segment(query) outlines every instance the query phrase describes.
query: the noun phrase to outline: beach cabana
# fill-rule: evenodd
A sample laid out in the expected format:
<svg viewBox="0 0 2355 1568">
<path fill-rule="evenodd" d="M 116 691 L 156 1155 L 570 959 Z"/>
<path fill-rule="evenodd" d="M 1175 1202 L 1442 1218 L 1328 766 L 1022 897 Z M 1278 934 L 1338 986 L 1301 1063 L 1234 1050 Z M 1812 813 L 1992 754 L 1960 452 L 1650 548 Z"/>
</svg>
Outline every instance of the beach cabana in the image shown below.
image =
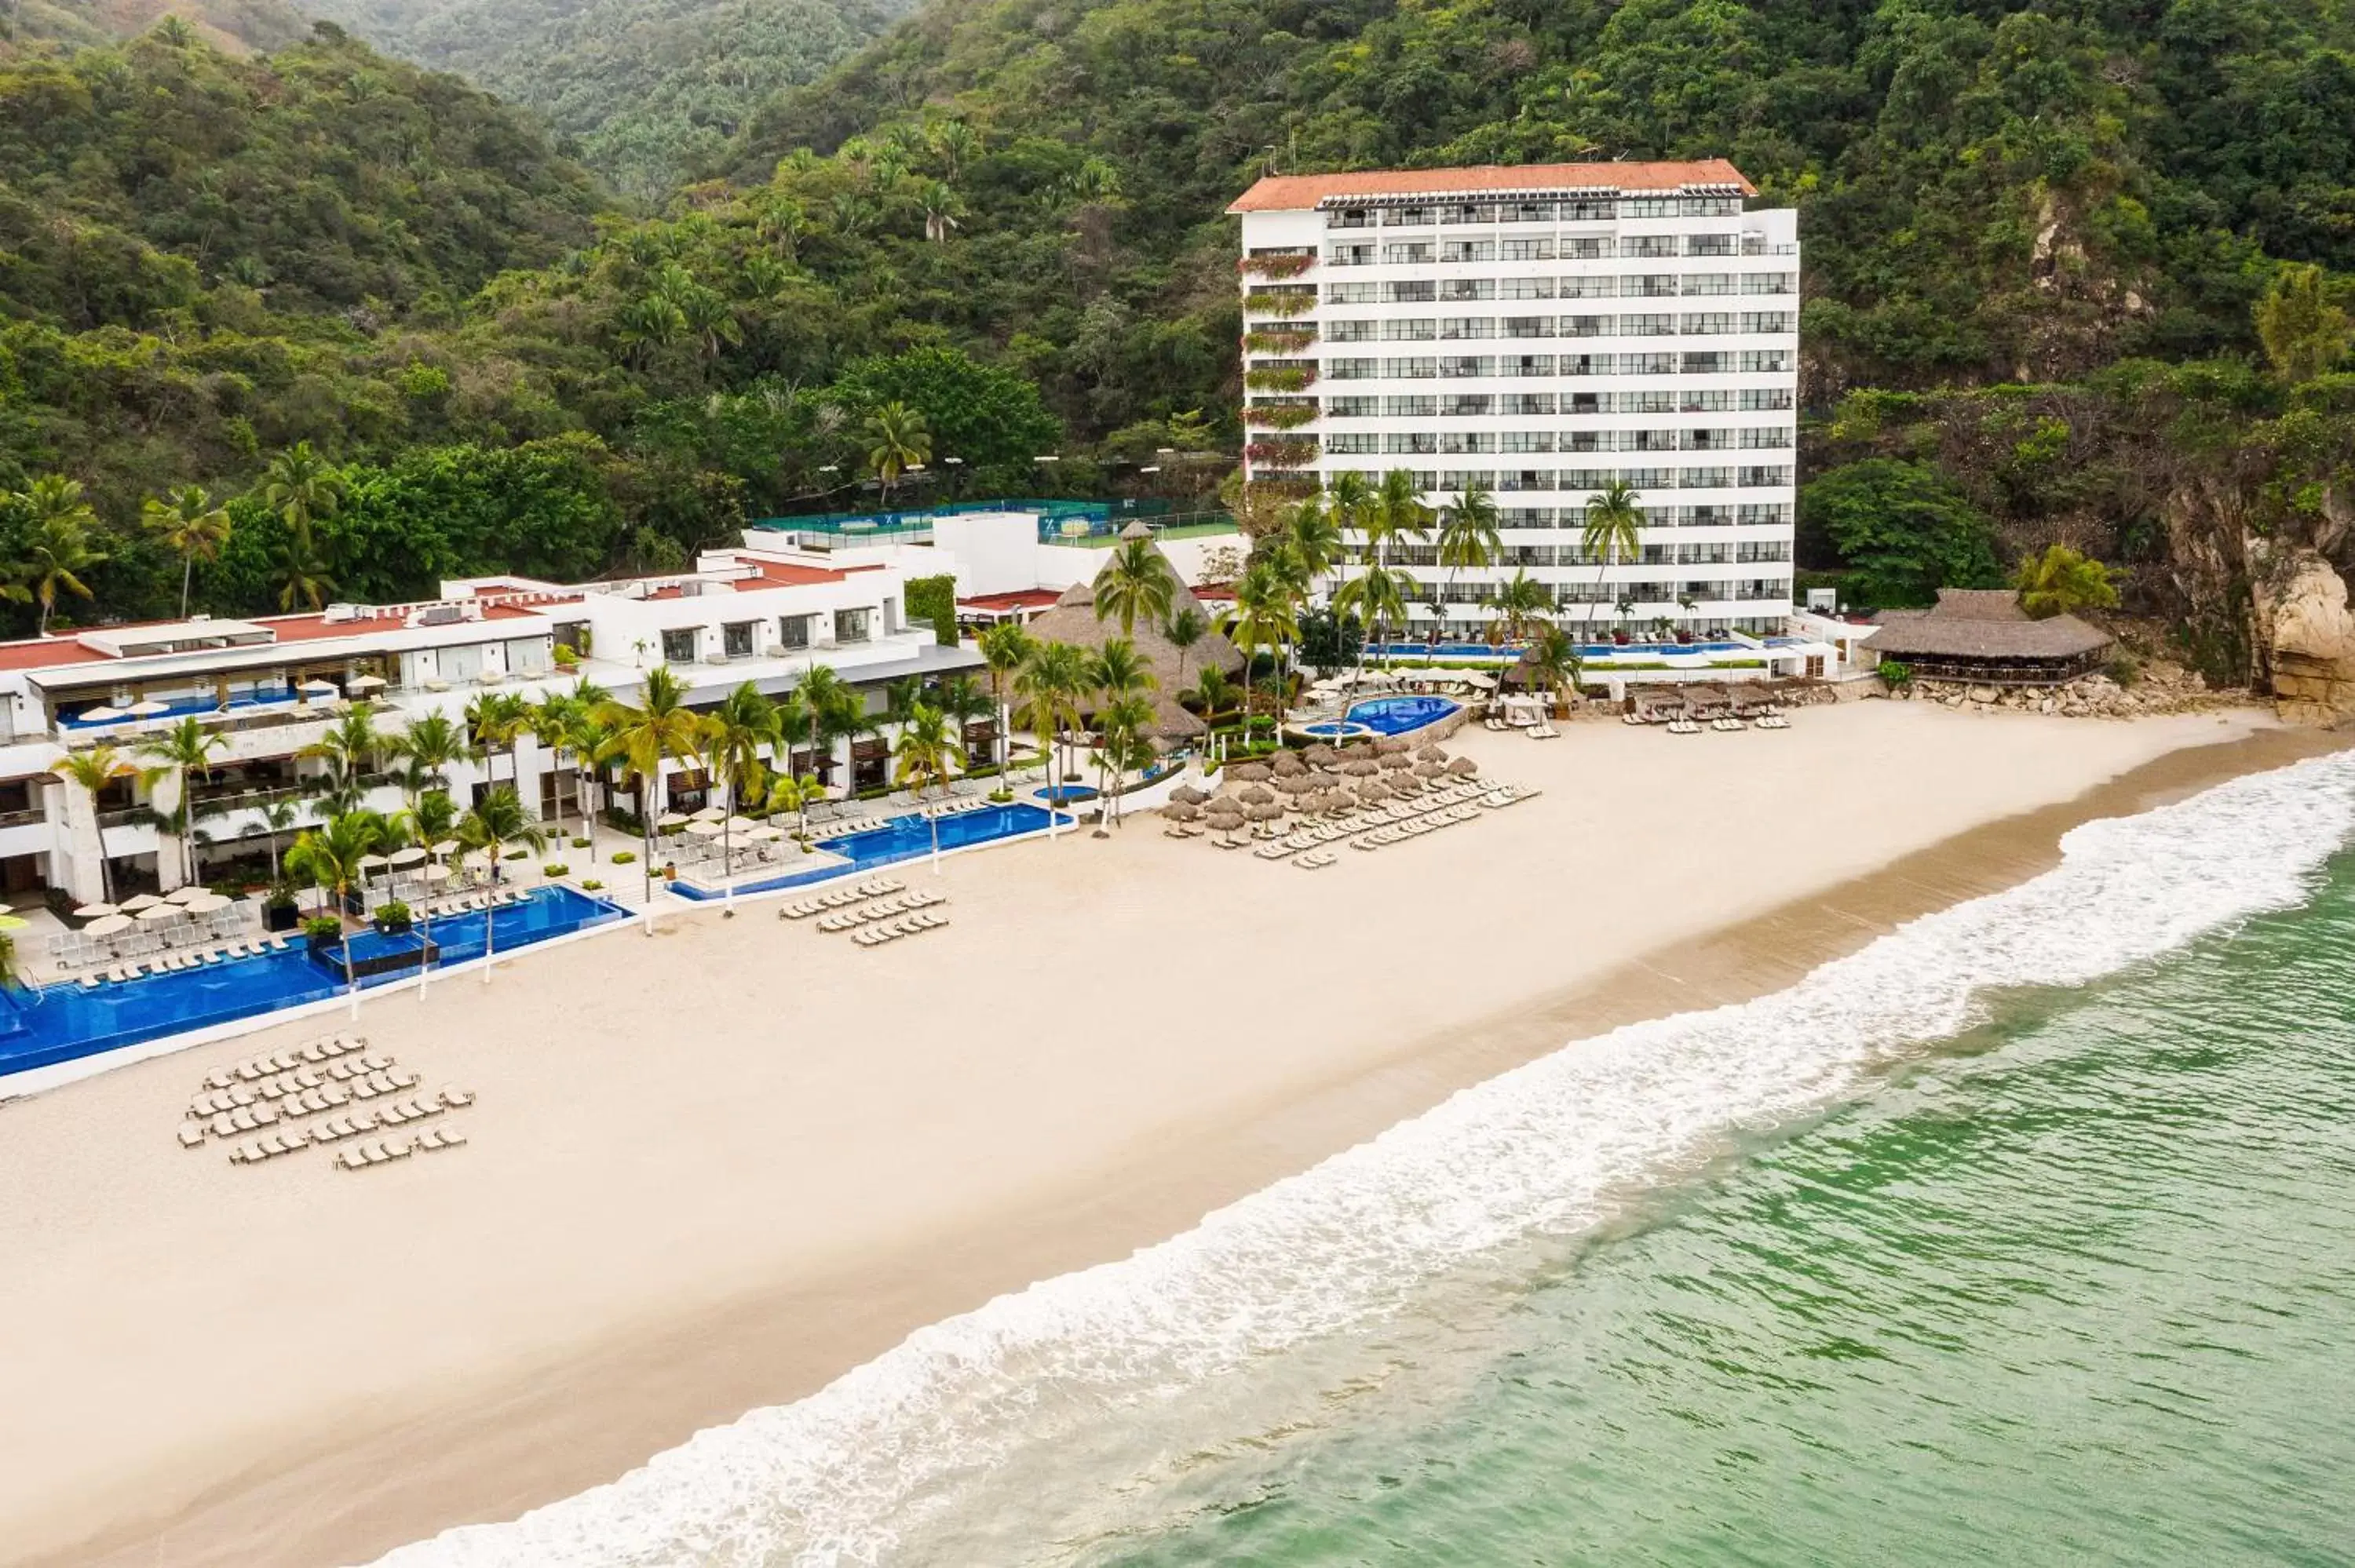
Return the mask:
<svg viewBox="0 0 2355 1568">
<path fill-rule="evenodd" d="M 2030 620 L 2010 590 L 1941 588 L 1933 609 L 1883 610 L 1872 619 L 1881 629 L 1870 645 L 1881 659 L 1907 665 L 1918 677 L 1994 685 L 2057 685 L 2092 672 L 2105 662 L 2115 640 L 2072 614 Z"/>
</svg>

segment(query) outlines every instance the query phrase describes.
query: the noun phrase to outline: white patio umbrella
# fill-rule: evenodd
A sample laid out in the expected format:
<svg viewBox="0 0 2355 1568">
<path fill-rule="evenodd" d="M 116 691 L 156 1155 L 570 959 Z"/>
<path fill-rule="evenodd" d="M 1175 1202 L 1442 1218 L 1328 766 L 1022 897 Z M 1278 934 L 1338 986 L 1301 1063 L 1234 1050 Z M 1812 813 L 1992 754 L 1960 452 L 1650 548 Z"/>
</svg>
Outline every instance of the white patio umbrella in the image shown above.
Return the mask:
<svg viewBox="0 0 2355 1568">
<path fill-rule="evenodd" d="M 690 821 L 684 830 L 689 834 L 704 838 L 717 838 L 725 831 L 721 822 L 714 821 Z"/>
<path fill-rule="evenodd" d="M 149 698 L 134 703 L 125 711 L 136 717 L 153 717 L 171 712 L 169 705 L 157 699 Z"/>
<path fill-rule="evenodd" d="M 181 906 L 160 903 L 139 913 L 136 918 L 143 923 L 157 923 L 184 917 L 187 912 Z"/>
<path fill-rule="evenodd" d="M 186 901 L 181 906 L 188 913 L 197 915 L 212 914 L 229 907 L 232 902 L 229 898 L 218 895 L 207 893 L 198 897 Z"/>
<path fill-rule="evenodd" d="M 121 901 L 118 906 L 123 912 L 136 914 L 152 908 L 165 902 L 155 894 L 141 893 Z"/>
<path fill-rule="evenodd" d="M 363 872 L 383 868 L 390 863 L 389 857 L 371 853 L 363 855 L 357 863 Z"/>
<path fill-rule="evenodd" d="M 388 863 L 395 867 L 403 867 L 416 864 L 427 859 L 427 851 L 421 847 L 410 846 L 400 849 L 389 856 Z"/>
<path fill-rule="evenodd" d="M 453 873 L 447 866 L 438 865 L 432 865 L 425 868 L 421 874 L 423 880 L 430 884 L 436 884 L 448 880 Z"/>
<path fill-rule="evenodd" d="M 457 841 L 447 839 L 434 842 L 430 847 L 430 853 L 437 857 L 445 856 L 456 851 L 461 847 Z"/>
<path fill-rule="evenodd" d="M 700 822 L 719 821 L 724 819 L 727 813 L 716 806 L 707 806 L 691 814 L 689 820 Z"/>
<path fill-rule="evenodd" d="M 82 711 L 77 717 L 83 723 L 105 723 L 118 721 L 127 716 L 125 711 L 104 705 L 101 705 Z"/>
<path fill-rule="evenodd" d="M 1496 684 L 1495 679 L 1485 673 L 1475 671 L 1465 673 L 1459 677 L 1463 683 L 1476 688 L 1485 690 L 1493 688 Z"/>
<path fill-rule="evenodd" d="M 85 935 L 95 937 L 108 937 L 129 929 L 135 924 L 131 916 L 116 913 L 104 916 L 95 919 L 83 930 Z"/>
<path fill-rule="evenodd" d="M 780 840 L 786 836 L 784 831 L 773 826 L 762 825 L 753 827 L 743 835 L 750 841 L 765 842 Z"/>
<path fill-rule="evenodd" d="M 114 916 L 118 913 L 116 906 L 104 902 L 94 902 L 78 907 L 71 912 L 74 917 L 82 919 L 94 920 Z"/>
<path fill-rule="evenodd" d="M 366 691 L 374 691 L 382 689 L 387 683 L 383 678 L 373 675 L 364 675 L 348 682 L 348 690 L 357 693 Z"/>
<path fill-rule="evenodd" d="M 671 828 L 683 826 L 689 821 L 688 817 L 674 812 L 666 811 L 657 817 L 655 824 L 657 828 Z"/>
<path fill-rule="evenodd" d="M 336 694 L 337 690 L 334 683 L 324 679 L 314 678 L 302 683 L 297 688 L 298 692 L 306 696 L 324 696 Z"/>
<path fill-rule="evenodd" d="M 751 820 L 741 816 L 726 818 L 723 825 L 730 832 L 740 835 L 748 833 L 759 825 Z"/>
<path fill-rule="evenodd" d="M 208 895 L 208 890 L 203 885 L 192 883 L 184 885 L 165 895 L 167 901 L 182 905 L 190 904 Z"/>
</svg>

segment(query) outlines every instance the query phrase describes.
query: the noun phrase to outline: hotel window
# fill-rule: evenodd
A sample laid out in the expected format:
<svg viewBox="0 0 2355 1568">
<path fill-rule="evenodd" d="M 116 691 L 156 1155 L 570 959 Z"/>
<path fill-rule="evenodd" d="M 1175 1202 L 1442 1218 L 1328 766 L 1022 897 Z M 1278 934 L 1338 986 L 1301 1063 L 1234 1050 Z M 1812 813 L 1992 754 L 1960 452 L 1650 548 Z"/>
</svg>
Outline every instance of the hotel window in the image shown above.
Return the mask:
<svg viewBox="0 0 2355 1568">
<path fill-rule="evenodd" d="M 1325 413 L 1330 418 L 1372 418 L 1379 412 L 1379 399 L 1371 396 L 1353 395 L 1332 397 L 1326 402 Z"/>
<path fill-rule="evenodd" d="M 1492 453 L 1497 450 L 1495 435 L 1485 433 L 1452 431 L 1441 433 L 1439 450 L 1444 455 L 1483 455 Z"/>
<path fill-rule="evenodd" d="M 1686 254 L 1696 256 L 1730 256 L 1736 253 L 1736 237 L 1730 234 L 1700 234 L 1688 237 Z"/>
<path fill-rule="evenodd" d="M 1558 373 L 1565 376 L 1615 374 L 1616 366 L 1615 356 L 1609 355 L 1565 355 L 1558 359 Z"/>
<path fill-rule="evenodd" d="M 1433 302 L 1436 298 L 1435 284 L 1432 280 L 1393 282 L 1383 285 L 1385 302 L 1399 303 Z"/>
<path fill-rule="evenodd" d="M 1611 395 L 1588 392 L 1567 394 L 1561 412 L 1571 415 L 1595 415 L 1613 412 L 1615 407 Z"/>
<path fill-rule="evenodd" d="M 837 610 L 834 615 L 837 643 L 854 643 L 869 640 L 872 611 L 869 608 Z"/>
<path fill-rule="evenodd" d="M 1509 416 L 1550 416 L 1556 412 L 1556 397 L 1550 393 L 1509 393 L 1502 395 L 1499 413 Z"/>
<path fill-rule="evenodd" d="M 661 634 L 663 657 L 667 663 L 688 663 L 696 660 L 698 642 L 698 628 L 664 630 Z"/>
<path fill-rule="evenodd" d="M 1685 391 L 1681 396 L 1681 409 L 1686 412 L 1711 412 L 1731 410 L 1734 406 L 1733 394 L 1723 389 L 1707 390 L 1697 389 Z"/>
<path fill-rule="evenodd" d="M 1677 357 L 1674 354 L 1655 353 L 1622 355 L 1620 359 L 1619 373 L 1624 375 L 1643 376 L 1662 376 L 1674 374 Z"/>
<path fill-rule="evenodd" d="M 1427 432 L 1392 433 L 1386 437 L 1386 452 L 1395 455 L 1435 455 L 1437 451 L 1437 435 Z"/>
<path fill-rule="evenodd" d="M 1484 339 L 1495 336 L 1496 325 L 1494 317 L 1446 318 L 1440 321 L 1438 336 L 1443 339 Z"/>
<path fill-rule="evenodd" d="M 1508 338 L 1541 338 L 1553 336 L 1555 320 L 1549 316 L 1504 317 L 1503 325 L 1503 335 Z"/>
<path fill-rule="evenodd" d="M 1428 265 L 1433 260 L 1433 245 L 1427 241 L 1396 242 L 1384 245 L 1381 249 L 1381 260 L 1388 265 Z M 1371 260 L 1372 247 L 1356 248 L 1367 251 L 1367 260 Z"/>
<path fill-rule="evenodd" d="M 1622 255 L 1638 258 L 1668 258 L 1678 255 L 1677 237 L 1670 235 L 1631 236 L 1623 242 Z"/>
<path fill-rule="evenodd" d="M 1786 312 L 1746 313 L 1741 318 L 1742 331 L 1766 334 L 1785 334 L 1796 330 L 1794 313 Z"/>
<path fill-rule="evenodd" d="M 1554 526 L 1555 512 L 1552 508 L 1511 507 L 1501 509 L 1499 518 L 1499 528 L 1545 529 Z"/>
<path fill-rule="evenodd" d="M 1499 213 L 1500 220 L 1513 222 L 1551 222 L 1555 220 L 1556 207 L 1554 203 L 1539 201 L 1520 201 L 1502 204 Z"/>
<path fill-rule="evenodd" d="M 1712 312 L 1686 314 L 1681 318 L 1681 330 L 1687 335 L 1721 335 L 1734 331 L 1734 316 L 1732 313 Z"/>
<path fill-rule="evenodd" d="M 1723 374 L 1734 369 L 1734 355 L 1722 351 L 1687 352 L 1682 357 L 1682 367 L 1685 374 L 1692 375 Z"/>
<path fill-rule="evenodd" d="M 1491 471 L 1470 470 L 1466 471 L 1441 471 L 1438 488 L 1445 492 L 1458 493 L 1476 486 L 1485 490 L 1496 489 L 1496 474 Z"/>
<path fill-rule="evenodd" d="M 1589 337 L 1612 335 L 1615 333 L 1616 319 L 1610 316 L 1588 315 L 1572 315 L 1559 318 L 1558 334 L 1566 337 Z"/>
<path fill-rule="evenodd" d="M 1335 359 L 1327 362 L 1325 373 L 1327 378 L 1335 380 L 1373 378 L 1381 374 L 1380 361 L 1370 358 Z"/>
<path fill-rule="evenodd" d="M 1508 493 L 1537 492 L 1550 492 L 1557 488 L 1555 471 L 1539 470 L 1507 471 L 1501 477 L 1497 489 Z"/>
<path fill-rule="evenodd" d="M 1742 275 L 1741 291 L 1746 294 L 1776 295 L 1795 292 L 1795 275 L 1787 272 L 1762 272 Z"/>
<path fill-rule="evenodd" d="M 1354 343 L 1372 341 L 1376 334 L 1376 323 L 1369 320 L 1359 321 L 1336 321 L 1329 323 L 1323 329 L 1322 336 L 1329 343 Z"/>
<path fill-rule="evenodd" d="M 1390 341 L 1427 341 L 1435 337 L 1437 331 L 1436 322 L 1430 318 L 1402 318 L 1386 321 L 1381 323 L 1383 339 Z"/>
<path fill-rule="evenodd" d="M 1327 259 L 1330 265 L 1342 267 L 1369 265 L 1376 260 L 1376 246 L 1368 243 L 1335 245 L 1328 248 Z"/>
<path fill-rule="evenodd" d="M 1676 335 L 1675 317 L 1663 313 L 1625 314 L 1619 320 L 1619 334 L 1624 336 Z"/>
<path fill-rule="evenodd" d="M 1615 254 L 1615 243 L 1611 238 L 1564 238 L 1561 241 L 1560 259 L 1567 260 L 1588 260 L 1610 259 Z"/>
<path fill-rule="evenodd" d="M 1750 450 L 1785 450 L 1793 446 L 1793 432 L 1788 426 L 1743 428 L 1740 432 L 1740 447 Z"/>
<path fill-rule="evenodd" d="M 1323 450 L 1330 455 L 1378 455 L 1380 450 L 1380 438 L 1372 432 L 1355 433 L 1331 433 L 1323 437 Z"/>
<path fill-rule="evenodd" d="M 1340 304 L 1371 304 L 1377 302 L 1380 286 L 1372 282 L 1334 282 L 1327 285 L 1326 299 L 1328 303 Z"/>
<path fill-rule="evenodd" d="M 1739 407 L 1744 410 L 1775 410 L 1787 409 L 1793 407 L 1793 395 L 1788 387 L 1773 388 L 1750 388 L 1742 390 L 1739 395 Z"/>
<path fill-rule="evenodd" d="M 1613 431 L 1575 430 L 1563 433 L 1560 450 L 1571 453 L 1596 453 L 1619 450 L 1621 443 L 1620 433 Z"/>
<path fill-rule="evenodd" d="M 1382 221 L 1388 227 L 1429 226 L 1433 220 L 1432 209 L 1425 207 L 1403 207 L 1391 209 L 1384 214 Z"/>
<path fill-rule="evenodd" d="M 1447 205 L 1439 208 L 1439 221 L 1444 224 L 1478 224 L 1492 223 L 1497 220 L 1497 209 L 1493 203 L 1459 203 Z"/>
<path fill-rule="evenodd" d="M 804 650 L 811 645 L 811 615 L 792 615 L 780 618 L 778 624 L 780 648 L 785 650 Z"/>
<path fill-rule="evenodd" d="M 1431 418 L 1436 415 L 1437 398 L 1433 395 L 1389 396 L 1382 399 L 1382 412 L 1386 418 Z"/>
<path fill-rule="evenodd" d="M 1764 351 L 1744 351 L 1739 356 L 1739 371 L 1745 373 L 1788 373 L 1791 368 L 1791 355 L 1785 350 L 1767 350 Z"/>
<path fill-rule="evenodd" d="M 1556 286 L 1552 279 L 1533 277 L 1500 281 L 1499 297 L 1506 300 L 1542 300 L 1554 298 Z"/>
<path fill-rule="evenodd" d="M 1679 203 L 1675 197 L 1633 197 L 1622 199 L 1619 216 L 1629 218 L 1671 217 L 1678 216 Z"/>
<path fill-rule="evenodd" d="M 1476 302 L 1491 300 L 1495 297 L 1495 281 L 1487 279 L 1449 279 L 1440 281 L 1438 298 L 1444 302 Z"/>
<path fill-rule="evenodd" d="M 749 658 L 755 652 L 758 623 L 751 621 L 724 624 L 722 628 L 723 652 L 730 658 Z"/>
<path fill-rule="evenodd" d="M 1439 362 L 1438 374 L 1452 378 L 1485 376 L 1495 375 L 1495 360 L 1488 356 L 1451 355 L 1443 357 Z"/>
<path fill-rule="evenodd" d="M 1554 244 L 1551 238 L 1508 238 L 1501 242 L 1500 260 L 1508 261 L 1554 260 Z"/>
<path fill-rule="evenodd" d="M 1535 431 L 1504 432 L 1499 450 L 1505 453 L 1550 453 L 1554 449 L 1554 438 L 1551 432 Z"/>
<path fill-rule="evenodd" d="M 1727 273 L 1695 273 L 1686 275 L 1683 281 L 1683 293 L 1688 296 L 1709 296 L 1732 295 L 1737 291 L 1735 275 Z"/>
<path fill-rule="evenodd" d="M 1498 363 L 1497 373 L 1508 376 L 1550 376 L 1554 372 L 1554 356 L 1549 355 L 1505 355 Z"/>
<path fill-rule="evenodd" d="M 1391 378 L 1431 378 L 1439 374 L 1438 361 L 1432 357 L 1397 358 L 1385 361 L 1383 374 Z"/>
<path fill-rule="evenodd" d="M 1449 240 L 1442 243 L 1439 260 L 1444 263 L 1453 264 L 1489 262 L 1495 260 L 1495 241 L 1484 240 Z"/>
</svg>

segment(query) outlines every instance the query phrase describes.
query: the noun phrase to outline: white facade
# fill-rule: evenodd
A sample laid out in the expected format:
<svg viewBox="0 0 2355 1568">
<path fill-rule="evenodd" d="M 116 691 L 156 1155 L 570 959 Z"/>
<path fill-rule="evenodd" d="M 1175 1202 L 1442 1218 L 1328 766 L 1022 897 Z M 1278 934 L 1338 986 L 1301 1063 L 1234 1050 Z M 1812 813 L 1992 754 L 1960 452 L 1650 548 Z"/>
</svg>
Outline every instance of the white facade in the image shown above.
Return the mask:
<svg viewBox="0 0 2355 1568">
<path fill-rule="evenodd" d="M 1478 636 L 1490 588 L 1520 569 L 1551 588 L 1564 625 L 1646 635 L 1661 622 L 1693 635 L 1781 633 L 1791 612 L 1799 254 L 1795 211 L 1745 209 L 1751 187 L 1729 164 L 1596 164 L 1268 178 L 1241 199 L 1250 477 L 1312 472 L 1323 485 L 1342 471 L 1414 472 L 1430 505 L 1444 507 L 1476 482 L 1489 486 L 1500 513 L 1501 560 L 1487 568 L 1444 569 L 1427 542 L 1393 556 L 1417 580 L 1412 635 Z M 1640 562 L 1604 565 L 1581 549 L 1586 501 L 1614 475 L 1636 488 L 1646 515 Z M 1272 429 L 1261 409 L 1313 409 L 1306 424 Z"/>
<path fill-rule="evenodd" d="M 462 724 L 468 705 L 494 691 L 537 700 L 588 681 L 625 703 L 639 699 L 648 670 L 665 666 L 685 684 L 689 705 L 708 706 L 748 680 L 773 696 L 823 663 L 866 694 L 874 712 L 889 681 L 967 671 L 980 662 L 969 650 L 944 647 L 905 616 L 903 573 L 886 564 L 832 569 L 751 547 L 706 552 L 691 572 L 573 587 L 509 578 L 446 583 L 438 600 L 393 606 L 336 606 L 321 614 L 73 631 L 0 646 L 0 871 L 12 893 L 49 885 L 88 900 L 101 896 L 101 852 L 117 875 L 176 885 L 184 856 L 152 818 L 172 786 L 123 780 L 101 802 L 51 771 L 63 756 L 106 743 L 136 767 L 153 767 L 138 746 L 190 713 L 224 739 L 212 779 L 197 782 L 201 860 L 256 850 L 271 806 L 306 801 L 324 764 L 299 755 L 322 739 L 339 715 L 299 692 L 309 682 L 369 700 L 378 730 L 394 734 L 431 712 Z M 514 782 L 528 813 L 575 815 L 575 765 L 525 736 L 513 752 L 451 768 L 450 789 L 463 805 L 478 786 Z M 141 702 L 164 704 L 168 714 L 92 723 L 78 716 L 95 705 L 123 711 Z M 406 800 L 389 778 L 370 790 L 366 805 L 392 811 Z M 692 773 L 694 763 L 678 762 L 666 774 Z"/>
</svg>

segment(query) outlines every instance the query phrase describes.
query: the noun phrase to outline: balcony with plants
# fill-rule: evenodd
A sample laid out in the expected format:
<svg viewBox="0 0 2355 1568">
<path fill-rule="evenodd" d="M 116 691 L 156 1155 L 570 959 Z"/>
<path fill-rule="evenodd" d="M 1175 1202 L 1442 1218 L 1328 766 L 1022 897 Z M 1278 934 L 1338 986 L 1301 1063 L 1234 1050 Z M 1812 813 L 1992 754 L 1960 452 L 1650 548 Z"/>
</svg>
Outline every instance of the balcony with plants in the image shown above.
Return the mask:
<svg viewBox="0 0 2355 1568">
<path fill-rule="evenodd" d="M 1244 304 L 1247 313 L 1289 318 L 1304 314 L 1316 307 L 1317 294 L 1312 285 L 1295 290 L 1255 290 L 1245 294 Z"/>
<path fill-rule="evenodd" d="M 1312 323 L 1290 327 L 1254 329 L 1244 334 L 1243 345 L 1246 351 L 1256 354 L 1297 355 L 1313 349 L 1317 341 L 1316 328 Z"/>
<path fill-rule="evenodd" d="M 1254 367 L 1245 372 L 1244 380 L 1247 388 L 1257 391 L 1294 393 L 1305 391 L 1316 381 L 1317 373 L 1314 365 L 1284 365 Z"/>
<path fill-rule="evenodd" d="M 1315 265 L 1316 256 L 1312 251 L 1248 255 L 1238 262 L 1239 269 L 1245 276 L 1264 279 L 1287 279 L 1299 277 Z"/>
<path fill-rule="evenodd" d="M 1303 402 L 1251 406 L 1242 410 L 1241 419 L 1245 425 L 1262 429 L 1280 430 L 1296 429 L 1316 419 L 1321 412 L 1314 399 Z"/>
<path fill-rule="evenodd" d="M 1321 453 L 1320 444 L 1313 438 L 1273 438 L 1249 441 L 1243 448 L 1245 457 L 1255 468 L 1300 469 L 1314 463 Z"/>
</svg>

